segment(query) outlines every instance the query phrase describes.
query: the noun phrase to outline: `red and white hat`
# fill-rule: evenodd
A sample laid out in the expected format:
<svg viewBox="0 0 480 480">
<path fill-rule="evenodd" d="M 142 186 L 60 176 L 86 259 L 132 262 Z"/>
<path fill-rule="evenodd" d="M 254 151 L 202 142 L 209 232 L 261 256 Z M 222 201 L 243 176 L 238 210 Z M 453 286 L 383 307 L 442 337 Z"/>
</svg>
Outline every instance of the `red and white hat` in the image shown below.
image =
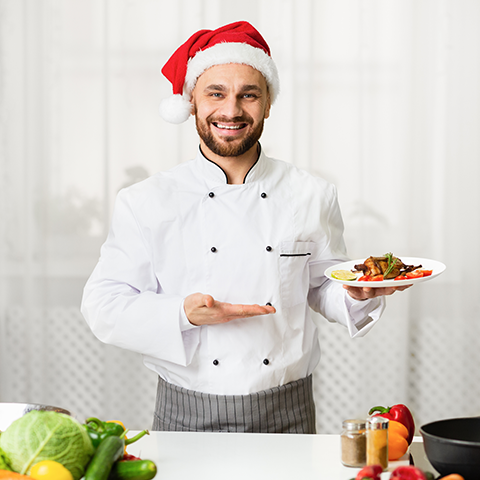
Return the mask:
<svg viewBox="0 0 480 480">
<path fill-rule="evenodd" d="M 194 34 L 182 45 L 176 50 L 161 70 L 164 76 L 172 83 L 173 95 L 163 100 L 160 105 L 160 114 L 164 120 L 176 124 L 185 122 L 191 114 L 191 94 L 199 76 L 209 68 L 215 65 L 234 63 L 250 65 L 264 75 L 269 91 L 272 104 L 279 93 L 279 76 L 268 46 L 261 34 L 248 22 L 240 21 L 219 28 L 215 30 L 202 30 Z"/>
</svg>

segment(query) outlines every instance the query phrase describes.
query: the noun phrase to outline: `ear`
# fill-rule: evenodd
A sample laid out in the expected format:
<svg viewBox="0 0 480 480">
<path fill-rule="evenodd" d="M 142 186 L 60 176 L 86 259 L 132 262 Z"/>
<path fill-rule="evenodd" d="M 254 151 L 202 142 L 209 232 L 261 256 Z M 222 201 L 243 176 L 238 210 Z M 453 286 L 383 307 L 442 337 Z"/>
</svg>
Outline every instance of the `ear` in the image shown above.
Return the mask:
<svg viewBox="0 0 480 480">
<path fill-rule="evenodd" d="M 270 93 L 268 93 L 267 102 L 265 107 L 265 111 L 264 118 L 265 119 L 269 118 L 270 114 L 271 104 L 271 100 Z"/>
<path fill-rule="evenodd" d="M 190 111 L 192 116 L 195 116 L 196 114 L 196 107 L 193 95 L 192 93 L 190 100 L 190 107 L 191 105 Z"/>
</svg>

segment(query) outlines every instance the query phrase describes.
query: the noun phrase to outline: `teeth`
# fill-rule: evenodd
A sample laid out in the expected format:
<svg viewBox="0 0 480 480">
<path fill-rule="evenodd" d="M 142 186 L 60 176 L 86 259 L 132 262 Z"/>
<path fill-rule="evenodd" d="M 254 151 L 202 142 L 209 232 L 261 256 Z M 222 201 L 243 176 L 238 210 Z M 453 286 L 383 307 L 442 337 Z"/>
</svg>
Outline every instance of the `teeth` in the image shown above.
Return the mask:
<svg viewBox="0 0 480 480">
<path fill-rule="evenodd" d="M 241 126 L 243 125 L 230 126 L 219 124 L 214 124 L 219 128 L 231 130 L 237 130 L 243 127 Z"/>
</svg>

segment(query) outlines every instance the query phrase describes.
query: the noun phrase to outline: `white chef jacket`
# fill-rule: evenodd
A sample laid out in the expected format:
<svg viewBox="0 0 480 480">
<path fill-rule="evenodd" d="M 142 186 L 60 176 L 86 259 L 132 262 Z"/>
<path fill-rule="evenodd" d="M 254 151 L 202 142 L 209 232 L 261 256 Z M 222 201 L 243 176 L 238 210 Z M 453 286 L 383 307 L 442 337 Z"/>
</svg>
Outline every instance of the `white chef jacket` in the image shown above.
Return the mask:
<svg viewBox="0 0 480 480">
<path fill-rule="evenodd" d="M 241 185 L 228 184 L 224 171 L 199 153 L 195 159 L 121 190 L 118 194 L 109 235 L 101 250 L 101 257 L 85 287 L 81 310 L 96 337 L 103 342 L 143 354 L 144 364 L 168 382 L 189 389 L 213 394 L 242 395 L 275 387 L 311 375 L 320 358 L 318 334 L 310 309 L 320 312 L 327 320 L 345 325 L 352 337 L 364 335 L 376 322 L 384 309 L 384 299 L 375 299 L 362 302 L 351 299 L 340 285 L 324 277 L 325 268 L 347 259 L 343 238 L 343 224 L 334 186 L 288 163 L 269 158 L 262 152 Z M 210 294 L 218 301 L 242 304 L 271 304 L 277 309 L 275 314 L 240 319 L 217 325 L 194 326 L 188 322 L 183 307 L 184 297 L 196 292 Z"/>
</svg>

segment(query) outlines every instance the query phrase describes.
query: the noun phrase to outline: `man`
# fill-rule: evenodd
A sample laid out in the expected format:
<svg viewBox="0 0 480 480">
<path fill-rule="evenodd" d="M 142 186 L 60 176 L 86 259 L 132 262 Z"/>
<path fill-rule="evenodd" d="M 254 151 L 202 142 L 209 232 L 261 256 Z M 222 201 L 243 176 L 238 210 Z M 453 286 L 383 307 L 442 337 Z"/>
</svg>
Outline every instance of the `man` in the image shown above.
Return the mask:
<svg viewBox="0 0 480 480">
<path fill-rule="evenodd" d="M 385 306 L 381 296 L 393 293 L 394 289 L 344 288 L 324 277 L 324 269 L 347 258 L 343 241 L 343 226 L 334 186 L 286 163 L 266 157 L 258 142 L 279 90 L 278 74 L 267 43 L 248 22 L 239 22 L 216 29 L 197 32 L 174 53 L 161 72 L 172 82 L 174 95 L 161 104 L 161 116 L 176 124 L 194 114 L 201 147 L 195 159 L 125 189 L 119 193 L 108 239 L 102 248 L 101 258 L 86 286 L 81 310 L 95 335 L 104 342 L 143 354 L 145 364 L 159 375 L 153 430 L 186 430 L 315 433 L 315 411 L 312 390 L 312 373 L 320 358 L 317 330 L 310 316 L 310 307 L 330 320 L 345 325 L 351 336 L 362 336 L 376 323 Z"/>
</svg>

